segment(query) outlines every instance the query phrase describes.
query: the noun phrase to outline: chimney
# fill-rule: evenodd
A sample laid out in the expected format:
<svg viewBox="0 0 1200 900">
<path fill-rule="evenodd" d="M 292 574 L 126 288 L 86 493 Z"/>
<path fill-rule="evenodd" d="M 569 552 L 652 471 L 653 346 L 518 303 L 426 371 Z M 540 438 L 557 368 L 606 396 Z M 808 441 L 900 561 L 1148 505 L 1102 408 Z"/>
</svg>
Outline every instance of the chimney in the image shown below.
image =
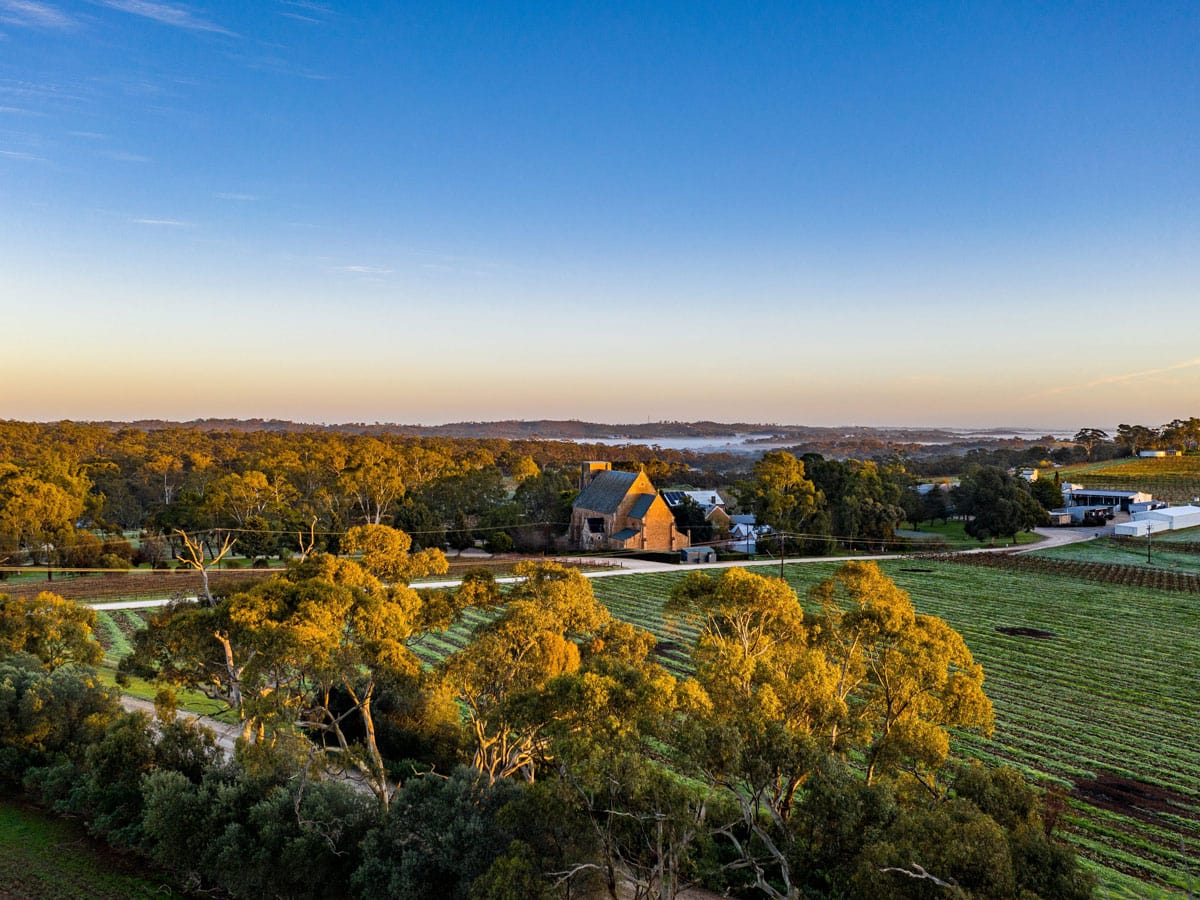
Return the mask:
<svg viewBox="0 0 1200 900">
<path fill-rule="evenodd" d="M 580 491 L 584 490 L 599 472 L 611 470 L 612 466 L 610 462 L 602 461 L 586 461 L 581 464 L 580 480 L 579 487 Z"/>
</svg>

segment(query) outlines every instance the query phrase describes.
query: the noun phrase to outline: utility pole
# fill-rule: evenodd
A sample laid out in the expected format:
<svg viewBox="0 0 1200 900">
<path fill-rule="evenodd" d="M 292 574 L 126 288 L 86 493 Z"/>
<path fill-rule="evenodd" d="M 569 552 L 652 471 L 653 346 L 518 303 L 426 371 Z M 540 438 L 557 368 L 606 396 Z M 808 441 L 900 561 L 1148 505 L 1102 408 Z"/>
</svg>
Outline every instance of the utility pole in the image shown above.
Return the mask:
<svg viewBox="0 0 1200 900">
<path fill-rule="evenodd" d="M 784 558 L 785 554 L 784 549 L 784 535 L 782 531 L 779 534 L 780 567 L 780 579 L 784 581 Z"/>
</svg>

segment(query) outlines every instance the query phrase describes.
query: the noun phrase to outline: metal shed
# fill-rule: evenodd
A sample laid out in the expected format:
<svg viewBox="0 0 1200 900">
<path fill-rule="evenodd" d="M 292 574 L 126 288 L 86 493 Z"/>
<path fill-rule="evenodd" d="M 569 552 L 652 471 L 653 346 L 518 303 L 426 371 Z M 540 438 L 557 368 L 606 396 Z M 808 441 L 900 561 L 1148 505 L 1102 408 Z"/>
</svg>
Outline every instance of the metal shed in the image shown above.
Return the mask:
<svg viewBox="0 0 1200 900">
<path fill-rule="evenodd" d="M 684 564 L 692 564 L 716 562 L 717 556 L 715 548 L 708 546 L 692 546 L 680 550 L 680 562 Z"/>
</svg>

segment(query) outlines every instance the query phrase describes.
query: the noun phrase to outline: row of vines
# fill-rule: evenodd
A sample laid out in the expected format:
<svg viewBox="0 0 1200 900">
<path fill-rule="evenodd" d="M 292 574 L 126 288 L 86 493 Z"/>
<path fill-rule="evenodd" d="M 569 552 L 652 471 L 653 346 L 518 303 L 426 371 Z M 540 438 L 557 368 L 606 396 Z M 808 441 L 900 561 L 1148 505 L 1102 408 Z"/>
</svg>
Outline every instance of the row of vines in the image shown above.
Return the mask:
<svg viewBox="0 0 1200 900">
<path fill-rule="evenodd" d="M 1200 745 L 1192 738 L 1200 709 L 1193 665 L 1200 657 L 1200 606 L 1189 594 L 1101 583 L 1067 574 L 1065 568 L 965 565 L 955 562 L 912 560 L 883 562 L 884 570 L 911 594 L 919 611 L 940 616 L 962 633 L 987 675 L 985 689 L 995 704 L 996 730 L 991 739 L 963 736 L 961 750 L 990 763 L 1012 765 L 1066 792 L 1070 802 L 1063 820 L 1071 841 L 1102 870 L 1106 889 L 1129 896 L 1150 896 L 1155 889 L 1184 890 L 1200 868 Z M 686 669 L 686 656 L 673 651 L 690 643 L 690 635 L 676 634 L 662 618 L 662 603 L 682 574 L 666 573 L 596 580 L 595 591 L 613 613 L 650 629 L 659 637 L 665 664 L 679 672 Z M 1111 809 L 1084 793 L 1087 785 L 1111 775 L 1170 799 L 1151 815 L 1135 807 Z M 803 599 L 810 585 L 831 573 L 835 564 L 788 565 L 786 577 Z M 1042 637 L 1024 637 L 1001 633 L 998 629 L 1027 628 Z"/>
<path fill-rule="evenodd" d="M 959 565 L 1082 580 L 1099 583 L 1173 592 L 1200 593 L 1200 575 L 1183 572 L 1109 562 L 1054 558 L 1027 554 L 988 553 L 943 557 L 944 561 Z"/>
<path fill-rule="evenodd" d="M 1194 739 L 1200 704 L 1194 665 L 1200 658 L 1200 610 L 1194 576 L 1168 579 L 1169 591 L 1150 586 L 1178 573 L 1148 571 L 1117 574 L 1108 566 L 992 554 L 947 559 L 888 560 L 881 565 L 912 596 L 919 611 L 940 616 L 962 633 L 987 675 L 985 689 L 995 705 L 996 729 L 991 739 L 963 735 L 959 750 L 989 763 L 1012 765 L 1062 790 L 1068 799 L 1062 822 L 1071 841 L 1098 868 L 1109 896 L 1143 896 L 1184 891 L 1200 880 L 1200 743 Z M 656 634 L 661 662 L 678 675 L 689 671 L 688 651 L 696 634 L 665 621 L 662 608 L 673 586 L 687 574 L 681 571 L 593 579 L 595 594 L 616 615 Z M 488 614 L 472 612 L 451 630 L 425 637 L 414 649 L 429 665 L 464 646 Z M 111 657 L 120 657 L 145 612 L 103 612 L 98 632 Z M 786 578 L 803 600 L 809 587 L 832 572 L 837 562 L 787 566 Z M 1093 788 L 1108 778 L 1136 786 L 1140 800 L 1111 804 Z"/>
<path fill-rule="evenodd" d="M 1096 466 L 1091 466 L 1076 472 L 1062 473 L 1063 480 L 1071 480 L 1076 475 L 1088 488 L 1098 490 L 1136 490 L 1150 493 L 1157 499 L 1168 500 L 1177 503 L 1185 503 L 1200 495 L 1200 456 L 1136 459 Z"/>
</svg>

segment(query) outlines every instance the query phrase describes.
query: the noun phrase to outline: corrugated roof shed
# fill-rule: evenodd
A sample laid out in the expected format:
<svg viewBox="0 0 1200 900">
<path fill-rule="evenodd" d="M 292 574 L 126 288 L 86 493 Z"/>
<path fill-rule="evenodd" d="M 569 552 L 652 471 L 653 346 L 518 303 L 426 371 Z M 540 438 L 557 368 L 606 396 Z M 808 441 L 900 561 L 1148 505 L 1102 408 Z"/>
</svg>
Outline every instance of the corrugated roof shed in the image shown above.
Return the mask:
<svg viewBox="0 0 1200 900">
<path fill-rule="evenodd" d="M 715 506 L 724 506 L 725 502 L 716 490 L 663 490 L 662 495 L 669 506 L 674 507 L 683 503 L 687 497 L 703 508 L 709 508 Z"/>
<path fill-rule="evenodd" d="M 616 471 L 601 471 L 579 494 L 573 505 L 576 508 L 603 513 L 615 513 L 618 506 L 637 477 L 639 473 Z"/>
</svg>

